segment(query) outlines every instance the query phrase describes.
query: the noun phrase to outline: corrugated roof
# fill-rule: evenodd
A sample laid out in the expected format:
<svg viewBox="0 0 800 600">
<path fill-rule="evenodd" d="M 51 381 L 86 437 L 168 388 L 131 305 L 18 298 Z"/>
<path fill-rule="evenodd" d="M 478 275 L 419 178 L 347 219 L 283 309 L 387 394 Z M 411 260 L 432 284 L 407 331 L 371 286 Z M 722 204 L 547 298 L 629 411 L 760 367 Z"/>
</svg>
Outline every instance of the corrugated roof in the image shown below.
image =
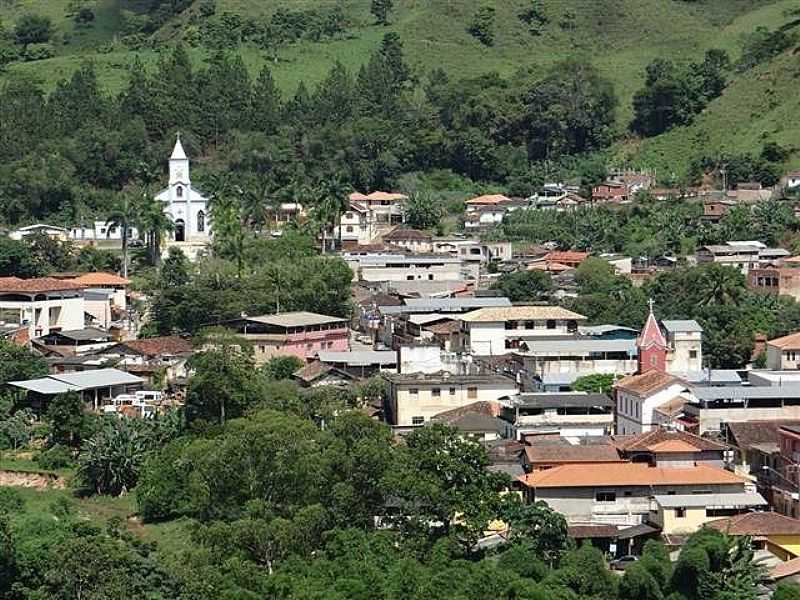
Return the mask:
<svg viewBox="0 0 800 600">
<path fill-rule="evenodd" d="M 662 320 L 662 324 L 667 331 L 671 333 L 680 332 L 703 332 L 702 328 L 696 320 Z"/>
<path fill-rule="evenodd" d="M 22 389 L 45 395 L 53 395 L 65 393 L 71 391 L 77 391 L 79 388 L 69 385 L 65 383 L 48 378 L 32 379 L 34 380 L 15 381 L 9 382 L 9 385 Z"/>
<path fill-rule="evenodd" d="M 484 308 L 470 312 L 459 317 L 462 321 L 471 322 L 498 322 L 514 320 L 586 320 L 585 316 L 579 314 L 559 306 L 512 306 L 503 308 Z"/>
<path fill-rule="evenodd" d="M 713 387 L 700 386 L 692 388 L 693 394 L 701 401 L 730 400 L 737 400 L 757 398 L 769 399 L 786 398 L 800 398 L 800 383 L 783 383 L 785 384 L 773 386 L 735 386 Z"/>
<path fill-rule="evenodd" d="M 101 369 L 88 371 L 50 375 L 51 378 L 76 387 L 80 389 L 87 389 L 99 387 L 136 384 L 145 382 L 140 378 L 129 374 L 129 373 L 113 368 Z"/>
<path fill-rule="evenodd" d="M 726 507 L 748 507 L 763 506 L 768 504 L 766 500 L 758 493 L 716 493 L 714 494 L 687 494 L 665 495 L 655 495 L 654 500 L 660 505 L 665 508 L 700 507 L 717 508 Z"/>
<path fill-rule="evenodd" d="M 85 329 L 61 331 L 53 334 L 60 336 L 76 341 L 84 341 L 103 340 L 105 341 L 111 339 L 111 334 L 105 331 L 95 328 L 83 328 Z"/>
<path fill-rule="evenodd" d="M 506 297 L 492 297 L 487 297 L 434 298 L 409 298 L 405 300 L 405 306 L 415 309 L 419 309 L 423 308 L 428 309 L 432 312 L 445 312 L 470 308 L 503 307 L 511 307 L 513 303 Z"/>
<path fill-rule="evenodd" d="M 516 388 L 516 383 L 512 378 L 498 374 L 464 375 L 455 375 L 448 372 L 439 372 L 435 373 L 418 373 L 384 374 L 385 378 L 395 384 L 408 385 L 420 384 L 421 385 L 440 385 L 445 386 L 449 384 L 463 385 L 472 384 L 482 384 L 486 385 L 491 384 L 512 388 Z"/>
<path fill-rule="evenodd" d="M 552 408 L 575 407 L 614 407 L 614 402 L 611 398 L 604 394 L 594 393 L 570 392 L 536 392 L 519 394 L 511 398 L 511 402 L 517 406 L 529 408 Z"/>
<path fill-rule="evenodd" d="M 254 321 L 275 326 L 288 328 L 293 327 L 300 327 L 345 322 L 347 319 L 303 311 L 297 311 L 295 312 L 290 312 L 252 317 L 247 317 L 246 320 Z"/>
<path fill-rule="evenodd" d="M 719 468 L 702 465 L 687 468 L 667 467 L 651 467 L 647 464 L 637 463 L 608 463 L 600 469 L 593 465 L 569 464 L 529 474 L 519 479 L 529 487 L 536 488 L 585 487 L 696 485 L 744 484 L 746 479 Z"/>
<path fill-rule="evenodd" d="M 520 332 L 512 331 L 507 331 L 507 337 L 525 340 L 529 347 L 528 351 L 515 350 L 514 354 L 527 355 L 533 355 L 545 353 L 584 353 L 607 352 L 627 352 L 631 357 L 635 357 L 638 353 L 635 339 L 597 339 L 591 338 L 563 339 L 547 339 L 542 336 L 520 330 Z"/>
<path fill-rule="evenodd" d="M 324 363 L 343 363 L 352 366 L 385 365 L 393 365 L 397 364 L 397 353 L 394 351 L 319 351 L 317 355 L 320 361 Z"/>
</svg>

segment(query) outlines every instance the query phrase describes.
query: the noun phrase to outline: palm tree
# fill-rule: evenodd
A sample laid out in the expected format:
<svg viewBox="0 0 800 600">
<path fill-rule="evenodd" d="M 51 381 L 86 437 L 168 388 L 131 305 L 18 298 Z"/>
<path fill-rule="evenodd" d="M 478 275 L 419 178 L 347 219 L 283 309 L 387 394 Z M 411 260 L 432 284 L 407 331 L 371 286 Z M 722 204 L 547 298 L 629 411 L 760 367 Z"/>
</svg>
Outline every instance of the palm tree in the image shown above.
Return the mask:
<svg viewBox="0 0 800 600">
<path fill-rule="evenodd" d="M 238 277 L 243 277 L 245 255 L 247 244 L 247 219 L 243 215 L 242 205 L 245 191 L 234 185 L 228 174 L 219 174 L 213 178 L 210 188 L 210 209 L 215 231 L 214 242 L 215 251 L 224 257 L 236 262 Z"/>
<path fill-rule="evenodd" d="M 152 265 L 157 265 L 160 259 L 160 253 L 161 242 L 164 234 L 174 228 L 174 224 L 164 211 L 163 207 L 151 192 L 150 188 L 144 187 L 138 197 L 137 207 L 138 211 L 137 225 L 145 237 L 148 257 L 148 262 Z"/>
<path fill-rule="evenodd" d="M 700 304 L 705 306 L 716 305 L 734 304 L 740 300 L 745 288 L 745 283 L 743 275 L 733 267 L 725 266 L 715 263 L 703 267 L 698 283 L 698 295 L 700 299 Z"/>
<path fill-rule="evenodd" d="M 117 196 L 114 207 L 107 217 L 105 225 L 107 229 L 115 227 L 119 227 L 121 231 L 123 261 L 122 266 L 122 274 L 123 278 L 127 278 L 128 272 L 128 245 L 129 230 L 131 226 L 137 218 L 137 212 L 134 201 L 135 195 L 129 190 L 125 190 Z"/>
<path fill-rule="evenodd" d="M 347 194 L 349 189 L 338 176 L 332 176 L 321 181 L 314 187 L 315 211 L 322 235 L 322 254 L 327 251 L 327 232 L 329 228 L 333 228 L 334 232 L 343 212 L 349 208 L 349 199 Z"/>
</svg>

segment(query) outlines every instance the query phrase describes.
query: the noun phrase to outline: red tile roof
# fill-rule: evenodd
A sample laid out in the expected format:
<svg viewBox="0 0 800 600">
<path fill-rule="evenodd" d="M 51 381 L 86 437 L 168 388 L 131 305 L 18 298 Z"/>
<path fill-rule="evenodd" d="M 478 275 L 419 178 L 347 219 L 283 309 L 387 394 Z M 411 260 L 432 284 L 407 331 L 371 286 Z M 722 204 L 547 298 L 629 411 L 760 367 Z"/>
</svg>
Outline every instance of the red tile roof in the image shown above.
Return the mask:
<svg viewBox="0 0 800 600">
<path fill-rule="evenodd" d="M 619 380 L 614 384 L 614 388 L 623 390 L 637 395 L 643 397 L 661 390 L 675 383 L 680 383 L 681 380 L 669 374 L 656 370 L 651 370 L 642 374 L 630 375 Z"/>
<path fill-rule="evenodd" d="M 545 260 L 560 263 L 568 263 L 581 262 L 589 257 L 589 253 L 585 252 L 571 251 L 554 251 L 549 253 L 545 256 Z"/>
<path fill-rule="evenodd" d="M 715 441 L 697 436 L 687 432 L 660 429 L 640 434 L 615 438 L 614 443 L 621 450 L 628 452 L 663 452 L 717 450 L 721 451 L 725 450 L 726 446 Z"/>
<path fill-rule="evenodd" d="M 548 464 L 561 463 L 598 463 L 623 462 L 616 448 L 609 444 L 572 445 L 552 444 L 539 444 L 525 447 L 525 452 L 527 459 L 531 464 L 544 463 Z"/>
<path fill-rule="evenodd" d="M 641 463 L 606 463 L 601 468 L 591 464 L 567 464 L 549 469 L 528 474 L 518 479 L 531 488 L 550 488 L 573 487 L 696 485 L 715 485 L 745 483 L 745 479 L 723 469 L 702 465 L 686 468 L 664 467 L 654 467 Z"/>
<path fill-rule="evenodd" d="M 761 536 L 778 535 L 800 535 L 800 520 L 796 519 L 773 512 L 751 512 L 709 522 L 704 525 L 731 535 Z"/>
<path fill-rule="evenodd" d="M 64 281 L 49 277 L 29 279 L 22 279 L 14 277 L 2 277 L 0 280 L 0 292 L 41 293 L 46 292 L 72 290 L 82 289 L 87 286 L 70 281 Z"/>
<path fill-rule="evenodd" d="M 500 194 L 491 194 L 489 195 L 484 195 L 476 197 L 466 201 L 466 205 L 494 205 L 501 204 L 506 202 L 510 202 L 510 198 Z"/>
<path fill-rule="evenodd" d="M 165 336 L 161 337 L 148 338 L 122 342 L 121 345 L 135 352 L 147 356 L 174 355 L 192 354 L 193 348 L 190 342 L 178 336 Z"/>
<path fill-rule="evenodd" d="M 115 286 L 126 286 L 130 284 L 130 281 L 115 274 L 104 272 L 95 272 L 91 273 L 85 273 L 73 279 L 73 281 L 88 287 L 93 286 L 100 286 L 104 285 Z"/>
<path fill-rule="evenodd" d="M 404 227 L 398 227 L 383 236 L 383 241 L 431 241 L 432 237 L 424 232 L 416 229 Z"/>
<path fill-rule="evenodd" d="M 767 345 L 783 349 L 800 349 L 800 332 L 796 332 L 782 337 L 767 341 Z"/>
</svg>

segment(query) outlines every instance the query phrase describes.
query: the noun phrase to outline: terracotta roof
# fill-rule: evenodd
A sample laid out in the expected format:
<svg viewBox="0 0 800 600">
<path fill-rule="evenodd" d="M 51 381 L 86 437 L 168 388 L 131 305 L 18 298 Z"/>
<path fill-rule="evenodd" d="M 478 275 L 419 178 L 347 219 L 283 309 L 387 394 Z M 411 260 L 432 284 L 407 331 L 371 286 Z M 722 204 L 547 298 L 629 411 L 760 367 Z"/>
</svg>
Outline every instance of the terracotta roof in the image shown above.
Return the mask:
<svg viewBox="0 0 800 600">
<path fill-rule="evenodd" d="M 633 393 L 641 397 L 654 393 L 675 383 L 681 383 L 678 378 L 666 373 L 656 370 L 651 370 L 641 374 L 631 375 L 623 378 L 614 383 L 614 388 L 623 390 L 627 392 Z"/>
<path fill-rule="evenodd" d="M 386 241 L 431 241 L 432 236 L 422 231 L 416 229 L 404 227 L 398 227 L 382 237 Z"/>
<path fill-rule="evenodd" d="M 512 306 L 510 307 L 488 307 L 469 312 L 459 317 L 462 321 L 471 322 L 493 322 L 515 320 L 586 320 L 584 316 L 559 306 Z"/>
<path fill-rule="evenodd" d="M 511 201 L 511 199 L 501 194 L 491 194 L 489 195 L 484 195 L 476 197 L 466 201 L 466 204 L 471 205 L 479 205 L 498 204 Z"/>
<path fill-rule="evenodd" d="M 461 326 L 459 322 L 455 320 L 447 320 L 447 321 L 436 323 L 429 325 L 423 326 L 424 329 L 438 335 L 448 335 L 454 333 L 459 333 Z"/>
<path fill-rule="evenodd" d="M 349 200 L 359 202 L 371 200 L 387 200 L 391 201 L 396 200 L 403 200 L 407 198 L 405 194 L 379 191 L 375 191 L 367 195 L 362 194 L 358 192 L 354 192 L 349 196 Z"/>
<path fill-rule="evenodd" d="M 785 336 L 768 341 L 767 344 L 781 349 L 800 349 L 800 332 L 796 332 Z"/>
<path fill-rule="evenodd" d="M 742 449 L 746 449 L 759 444 L 772 443 L 777 444 L 779 440 L 779 428 L 785 426 L 800 425 L 800 421 L 794 420 L 776 420 L 774 421 L 747 421 L 726 423 L 726 426 L 732 437 L 734 445 Z"/>
<path fill-rule="evenodd" d="M 549 253 L 545 256 L 545 260 L 561 263 L 570 262 L 581 262 L 589 257 L 589 253 L 585 252 L 571 251 L 554 251 Z"/>
<path fill-rule="evenodd" d="M 467 405 L 436 414 L 432 419 L 442 422 L 447 422 L 453 419 L 469 414 L 477 414 L 495 417 L 502 411 L 502 404 L 492 401 L 478 401 Z"/>
<path fill-rule="evenodd" d="M 706 526 L 731 535 L 763 536 L 776 535 L 800 535 L 800 520 L 796 519 L 773 512 L 751 512 L 713 521 L 706 523 Z"/>
<path fill-rule="evenodd" d="M 330 373 L 333 373 L 347 379 L 354 379 L 347 372 L 320 361 L 314 361 L 292 373 L 294 377 L 308 383 L 310 383 Z"/>
<path fill-rule="evenodd" d="M 769 574 L 773 580 L 777 580 L 800 573 L 800 557 L 784 562 L 780 563 L 771 569 Z"/>
<path fill-rule="evenodd" d="M 551 444 L 540 444 L 532 446 L 526 446 L 525 453 L 529 463 L 596 463 L 623 462 L 616 448 L 609 444 L 573 445 Z"/>
<path fill-rule="evenodd" d="M 538 471 L 519 478 L 526 486 L 534 488 L 588 487 L 608 486 L 656 486 L 679 485 L 715 485 L 745 483 L 745 479 L 723 469 L 702 465 L 687 468 L 665 467 L 651 467 L 646 463 L 605 463 L 602 468 L 589 464 L 566 464 L 542 471 Z"/>
<path fill-rule="evenodd" d="M 166 336 L 141 339 L 123 342 L 119 345 L 145 356 L 176 355 L 190 354 L 194 351 L 190 342 L 178 336 Z"/>
<path fill-rule="evenodd" d="M 568 535 L 575 539 L 606 538 L 615 537 L 618 531 L 617 527 L 613 525 L 601 524 L 581 524 L 577 525 L 568 525 Z"/>
<path fill-rule="evenodd" d="M 126 286 L 130 284 L 130 281 L 115 274 L 104 272 L 95 272 L 91 273 L 86 273 L 76 277 L 73 281 L 88 287 L 100 285 L 105 285 Z"/>
<path fill-rule="evenodd" d="M 653 409 L 655 411 L 667 417 L 671 417 L 680 413 L 689 400 L 680 396 L 677 396 Z"/>
<path fill-rule="evenodd" d="M 82 289 L 87 286 L 70 281 L 65 281 L 49 277 L 29 279 L 21 279 L 14 277 L 2 277 L 0 280 L 0 292 L 11 292 L 34 293 L 57 291 Z"/>
<path fill-rule="evenodd" d="M 677 452 L 711 450 L 725 451 L 726 446 L 717 442 L 683 431 L 673 431 L 662 429 L 655 430 L 635 435 L 614 438 L 615 445 L 623 451 L 632 452 L 640 451 L 651 452 Z"/>
</svg>

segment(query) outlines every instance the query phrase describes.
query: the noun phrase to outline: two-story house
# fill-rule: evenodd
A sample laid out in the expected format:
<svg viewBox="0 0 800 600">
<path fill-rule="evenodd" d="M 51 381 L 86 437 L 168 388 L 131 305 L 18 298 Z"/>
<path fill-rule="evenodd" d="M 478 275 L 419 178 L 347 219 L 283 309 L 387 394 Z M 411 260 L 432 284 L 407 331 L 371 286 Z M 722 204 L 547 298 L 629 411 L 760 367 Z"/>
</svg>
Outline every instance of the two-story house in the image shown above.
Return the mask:
<svg viewBox="0 0 800 600">
<path fill-rule="evenodd" d="M 461 346 L 463 351 L 475 355 L 500 355 L 507 354 L 520 347 L 520 337 L 570 337 L 576 333 L 580 322 L 586 320 L 584 316 L 558 306 L 531 306 L 496 307 L 484 308 L 459 316 L 462 326 Z"/>
<path fill-rule="evenodd" d="M 696 255 L 697 264 L 715 263 L 736 268 L 746 275 L 747 275 L 750 269 L 758 268 L 759 264 L 759 255 L 760 251 L 759 247 L 752 245 L 741 245 L 726 244 L 722 245 L 712 245 L 704 246 L 697 250 Z"/>
<path fill-rule="evenodd" d="M 401 247 L 415 253 L 429 253 L 432 249 L 432 236 L 422 231 L 408 227 L 403 226 L 399 226 L 388 233 L 382 236 L 383 241 L 388 244 Z"/>
<path fill-rule="evenodd" d="M 424 425 L 435 416 L 446 411 L 478 402 L 489 402 L 517 395 L 517 386 L 513 379 L 498 374 L 455 375 L 445 371 L 434 373 L 404 373 L 383 375 L 389 384 L 384 410 L 387 421 L 396 429 L 403 430 Z"/>
<path fill-rule="evenodd" d="M 541 393 L 524 393 L 513 396 L 503 410 L 502 417 L 514 426 L 516 435 L 520 439 L 528 435 L 556 434 L 563 437 L 571 437 L 604 436 L 612 433 L 614 426 L 614 401 L 605 394 L 580 392 L 543 392 Z"/>
<path fill-rule="evenodd" d="M 301 311 L 240 318 L 220 324 L 235 331 L 253 345 L 256 364 L 262 364 L 274 356 L 293 355 L 304 361 L 312 359 L 321 351 L 347 351 L 349 347 L 349 329 L 347 319 Z"/>
<path fill-rule="evenodd" d="M 789 267 L 763 267 L 748 271 L 748 285 L 749 289 L 762 293 L 775 296 L 788 296 L 792 297 L 796 300 L 800 300 L 800 269 Z"/>
<path fill-rule="evenodd" d="M 800 369 L 800 332 L 798 332 L 768 341 L 766 347 L 766 365 L 767 369 L 775 371 L 794 370 Z"/>
<path fill-rule="evenodd" d="M 29 338 L 44 336 L 54 331 L 83 329 L 85 322 L 85 304 L 84 285 L 78 283 L 51 278 L 20 279 L 15 277 L 0 278 L 0 322 L 27 327 Z"/>
<path fill-rule="evenodd" d="M 368 253 L 346 252 L 342 257 L 353 272 L 353 281 L 380 282 L 425 281 L 462 281 L 466 278 L 462 261 L 458 258 L 441 255 L 411 255 L 392 253 Z"/>
</svg>

